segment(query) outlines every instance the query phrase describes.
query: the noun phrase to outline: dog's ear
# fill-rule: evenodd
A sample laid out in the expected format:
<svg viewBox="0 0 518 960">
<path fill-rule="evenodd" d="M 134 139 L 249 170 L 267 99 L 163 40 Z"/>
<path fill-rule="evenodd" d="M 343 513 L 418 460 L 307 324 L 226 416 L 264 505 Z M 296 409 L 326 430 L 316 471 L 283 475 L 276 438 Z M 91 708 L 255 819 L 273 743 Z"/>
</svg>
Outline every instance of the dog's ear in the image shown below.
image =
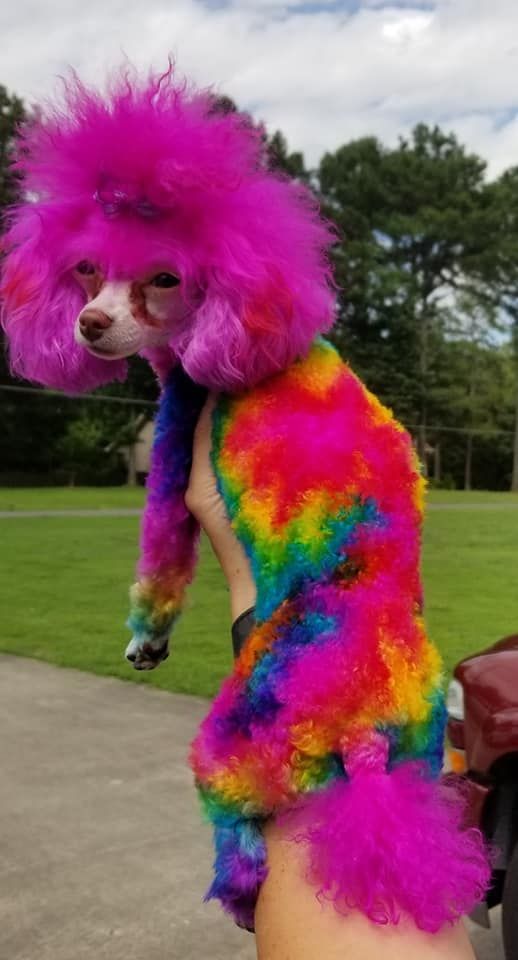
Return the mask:
<svg viewBox="0 0 518 960">
<path fill-rule="evenodd" d="M 126 365 L 124 361 L 107 361 L 95 358 L 74 341 L 74 327 L 76 319 L 84 303 L 84 295 L 62 260 L 52 254 L 55 244 L 50 247 L 45 241 L 44 217 L 37 209 L 31 210 L 29 205 L 25 205 L 14 218 L 13 224 L 1 243 L 5 253 L 0 284 L 1 322 L 7 336 L 11 370 L 16 376 L 71 393 L 93 389 L 102 384 L 125 377 Z"/>
<path fill-rule="evenodd" d="M 193 380 L 215 390 L 236 391 L 249 388 L 268 376 L 284 369 L 298 357 L 305 353 L 314 337 L 324 325 L 322 318 L 329 310 L 326 290 L 322 296 L 322 303 L 318 305 L 318 291 L 312 290 L 305 301 L 303 285 L 295 292 L 273 263 L 253 285 L 240 277 L 213 273 L 207 285 L 203 301 L 196 312 L 194 324 L 185 343 L 172 344 L 185 370 Z M 315 313 L 312 317 L 307 307 L 310 300 Z"/>
</svg>

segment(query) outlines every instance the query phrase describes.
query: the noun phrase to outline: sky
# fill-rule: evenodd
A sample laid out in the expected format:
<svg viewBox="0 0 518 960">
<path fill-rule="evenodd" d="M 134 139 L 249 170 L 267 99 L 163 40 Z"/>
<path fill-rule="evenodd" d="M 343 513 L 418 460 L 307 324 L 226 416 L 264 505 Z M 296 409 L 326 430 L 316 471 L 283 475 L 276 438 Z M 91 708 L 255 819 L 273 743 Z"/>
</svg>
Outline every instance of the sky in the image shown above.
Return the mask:
<svg viewBox="0 0 518 960">
<path fill-rule="evenodd" d="M 518 0 L 311 0 L 143 0 L 139 3 L 115 0 L 13 0 L 0 6 L 0 83 L 32 104 L 54 91 L 57 76 L 73 65 L 85 80 L 101 84 L 106 73 L 126 55 L 139 66 L 163 68 L 170 52 L 175 57 L 178 70 L 202 86 L 212 85 L 265 123 L 271 132 L 281 128 L 292 150 L 303 151 L 308 166 L 316 166 L 321 155 L 357 137 L 374 134 L 390 146 L 420 121 L 437 123 L 487 160 L 489 178 L 518 163 Z"/>
</svg>

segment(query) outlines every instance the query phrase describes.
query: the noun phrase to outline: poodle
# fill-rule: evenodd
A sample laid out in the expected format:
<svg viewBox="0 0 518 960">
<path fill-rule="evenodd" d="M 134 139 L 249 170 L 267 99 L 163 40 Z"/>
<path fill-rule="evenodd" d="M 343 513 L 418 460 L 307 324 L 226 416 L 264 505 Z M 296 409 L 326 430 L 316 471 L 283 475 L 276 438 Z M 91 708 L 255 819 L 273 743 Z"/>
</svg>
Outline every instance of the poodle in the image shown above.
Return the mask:
<svg viewBox="0 0 518 960">
<path fill-rule="evenodd" d="M 357 907 L 376 923 L 395 923 L 405 913 L 428 932 L 456 919 L 482 897 L 490 874 L 481 835 L 463 825 L 463 806 L 453 785 L 440 780 L 445 717 L 440 660 L 424 629 L 419 565 L 423 483 L 409 436 L 323 337 L 334 323 L 336 295 L 328 253 L 336 238 L 309 189 L 271 169 L 263 130 L 209 92 L 191 87 L 172 71 L 143 78 L 128 70 L 114 76 L 103 95 L 70 76 L 63 101 L 48 105 L 20 131 L 16 163 L 24 198 L 12 211 L 4 242 L 2 320 L 9 344 L 11 368 L 20 377 L 66 391 L 86 391 L 125 376 L 127 356 L 138 352 L 150 361 L 162 386 L 142 530 L 141 555 L 129 620 L 134 635 L 126 653 L 137 669 L 151 669 L 167 656 L 169 636 L 195 568 L 198 527 L 185 504 L 195 426 L 209 390 L 218 394 L 212 422 L 212 464 L 230 521 L 249 558 L 258 591 L 252 627 L 193 744 L 191 762 L 205 813 L 215 827 L 215 873 L 207 896 L 217 897 L 239 924 L 252 930 L 257 896 L 268 869 L 261 825 L 272 815 L 281 819 L 293 840 L 304 845 L 308 880 L 342 912 Z"/>
</svg>

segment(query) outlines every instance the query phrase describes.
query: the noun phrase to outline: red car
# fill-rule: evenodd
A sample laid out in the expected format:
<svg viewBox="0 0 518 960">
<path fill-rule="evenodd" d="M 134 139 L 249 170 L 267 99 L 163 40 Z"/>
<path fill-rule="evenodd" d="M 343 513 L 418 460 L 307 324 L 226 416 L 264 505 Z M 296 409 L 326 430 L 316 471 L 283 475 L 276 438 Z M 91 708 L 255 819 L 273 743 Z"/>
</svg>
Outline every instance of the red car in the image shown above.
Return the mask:
<svg viewBox="0 0 518 960">
<path fill-rule="evenodd" d="M 518 634 L 501 639 L 491 647 L 462 661 L 456 666 L 447 697 L 448 716 L 449 758 L 452 769 L 464 777 L 468 788 L 470 821 L 481 829 L 497 852 L 492 885 L 487 895 L 485 904 L 474 912 L 472 919 L 486 926 L 490 925 L 488 909 L 501 902 L 504 946 L 507 960 L 518 960 Z"/>
</svg>

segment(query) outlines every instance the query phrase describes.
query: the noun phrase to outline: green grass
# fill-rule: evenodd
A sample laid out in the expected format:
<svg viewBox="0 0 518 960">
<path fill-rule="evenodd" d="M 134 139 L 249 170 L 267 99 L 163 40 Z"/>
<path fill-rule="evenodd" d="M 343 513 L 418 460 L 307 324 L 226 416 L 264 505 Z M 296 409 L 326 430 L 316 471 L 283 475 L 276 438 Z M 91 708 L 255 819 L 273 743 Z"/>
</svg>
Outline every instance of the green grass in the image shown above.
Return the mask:
<svg viewBox="0 0 518 960">
<path fill-rule="evenodd" d="M 166 689 L 211 696 L 231 664 L 228 599 L 221 575 L 207 545 L 203 545 L 200 570 L 190 593 L 189 607 L 176 629 L 171 657 L 156 672 L 139 674 L 121 658 L 128 636 L 123 624 L 127 613 L 127 588 L 137 556 L 138 517 L 69 518 L 14 518 L 0 521 L 0 585 L 2 616 L 0 649 L 76 668 L 120 677 Z M 425 528 L 424 571 L 427 619 L 432 638 L 439 644 L 449 670 L 458 659 L 487 645 L 506 633 L 518 630 L 518 605 L 515 580 L 515 558 L 518 539 L 518 510 L 513 508 L 518 499 L 504 494 L 443 494 L 432 494 L 432 502 L 496 502 L 500 509 L 431 510 Z M 0 505 L 11 502 L 16 509 L 137 506 L 142 500 L 141 490 L 68 490 L 0 491 Z"/>
<path fill-rule="evenodd" d="M 513 493 L 475 490 L 469 491 L 451 490 L 429 490 L 427 496 L 428 502 L 432 504 L 493 504 L 501 506 L 518 506 L 518 493 Z"/>
<path fill-rule="evenodd" d="M 0 488 L 0 511 L 25 510 L 136 508 L 143 506 L 145 493 L 142 487 L 133 488 L 124 486 L 99 488 L 83 487 L 17 488 Z M 492 503 L 502 505 L 518 505 L 518 493 L 514 494 L 486 491 L 464 491 L 430 490 L 428 496 L 429 502 L 433 504 L 482 503 Z"/>
<path fill-rule="evenodd" d="M 129 635 L 124 625 L 127 614 L 127 590 L 137 558 L 138 518 L 118 518 L 25 518 L 0 521 L 2 548 L 0 559 L 0 578 L 3 614 L 0 641 L 0 650 L 46 660 L 61 665 L 151 684 L 167 689 L 210 696 L 231 663 L 229 634 L 230 626 L 227 598 L 221 574 L 208 548 L 203 549 L 202 569 L 191 591 L 189 607 L 175 631 L 174 653 L 159 669 L 151 673 L 138 673 L 122 657 Z"/>
<path fill-rule="evenodd" d="M 0 511 L 23 510 L 86 509 L 137 508 L 143 506 L 145 493 L 142 487 L 125 487 L 105 487 L 95 488 L 85 487 L 13 488 L 0 488 Z"/>
<path fill-rule="evenodd" d="M 423 574 L 425 590 L 425 612 L 430 635 L 440 648 L 448 671 L 462 658 L 492 643 L 504 635 L 518 632 L 518 594 L 516 588 L 516 553 L 518 541 L 518 509 L 471 509 L 430 511 L 425 526 L 423 561 Z"/>
</svg>

